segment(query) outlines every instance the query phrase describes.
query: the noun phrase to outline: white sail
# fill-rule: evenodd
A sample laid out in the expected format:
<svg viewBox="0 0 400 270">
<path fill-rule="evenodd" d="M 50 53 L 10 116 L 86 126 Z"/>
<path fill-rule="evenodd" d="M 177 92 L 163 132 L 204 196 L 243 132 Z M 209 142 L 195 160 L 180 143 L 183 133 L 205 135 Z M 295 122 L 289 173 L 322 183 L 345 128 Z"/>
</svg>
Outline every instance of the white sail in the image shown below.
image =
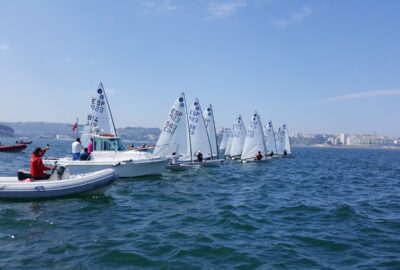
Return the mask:
<svg viewBox="0 0 400 270">
<path fill-rule="evenodd" d="M 90 100 L 90 108 L 87 115 L 86 121 L 81 138 L 82 145 L 87 146 L 90 141 L 90 134 L 109 134 L 115 136 L 117 135 L 116 132 L 107 98 L 106 93 L 101 82 L 96 90 L 96 91 L 92 96 Z"/>
<path fill-rule="evenodd" d="M 209 138 L 203 116 L 200 104 L 197 97 L 192 104 L 190 108 L 188 113 L 189 133 L 190 140 L 191 144 L 191 154 L 192 160 L 196 159 L 199 152 L 203 154 L 203 159 L 212 158 L 212 152 Z"/>
<path fill-rule="evenodd" d="M 246 133 L 246 138 L 245 140 L 241 157 L 242 160 L 254 159 L 259 151 L 260 151 L 263 156 L 267 155 L 266 154 L 266 148 L 265 141 L 264 132 L 260 117 L 256 110 L 256 112 L 252 116 L 249 126 Z"/>
<path fill-rule="evenodd" d="M 287 126 L 285 123 L 282 128 L 283 145 L 283 149 L 287 151 L 286 152 L 289 156 L 292 153 L 291 148 L 290 142 L 289 135 L 288 131 Z"/>
<path fill-rule="evenodd" d="M 204 110 L 203 114 L 204 120 L 206 127 L 211 147 L 212 157 L 213 158 L 217 158 L 218 156 L 218 146 L 216 130 L 213 109 L 211 104 Z"/>
<path fill-rule="evenodd" d="M 219 147 L 220 150 L 225 151 L 229 137 L 229 130 L 223 128 L 222 131 L 222 137 Z"/>
<path fill-rule="evenodd" d="M 228 138 L 224 154 L 226 156 L 230 156 L 230 153 L 232 145 L 233 134 L 232 131 L 234 129 L 230 129 L 226 132 L 228 133 Z"/>
<path fill-rule="evenodd" d="M 188 126 L 186 113 L 186 102 L 184 93 L 181 93 L 174 103 L 170 110 L 166 121 L 164 125 L 161 130 L 161 133 L 158 139 L 153 155 L 158 156 L 164 157 L 170 155 L 174 152 L 179 156 L 189 156 L 189 147 L 188 130 Z"/>
<path fill-rule="evenodd" d="M 265 132 L 266 142 L 267 154 L 270 154 L 272 151 L 275 155 L 276 154 L 278 153 L 277 149 L 277 145 L 276 141 L 275 134 L 273 127 L 272 121 L 270 121 L 269 120 L 268 125 L 265 126 Z"/>
<path fill-rule="evenodd" d="M 276 135 L 277 152 L 280 155 L 282 155 L 284 150 L 284 139 L 282 135 L 282 130 L 283 129 L 279 128 Z"/>
<path fill-rule="evenodd" d="M 232 157 L 236 157 L 241 156 L 246 136 L 246 129 L 241 116 L 240 115 L 236 118 L 232 132 L 232 137 L 233 135 L 232 141 L 232 145 L 230 151 L 230 156 Z"/>
</svg>

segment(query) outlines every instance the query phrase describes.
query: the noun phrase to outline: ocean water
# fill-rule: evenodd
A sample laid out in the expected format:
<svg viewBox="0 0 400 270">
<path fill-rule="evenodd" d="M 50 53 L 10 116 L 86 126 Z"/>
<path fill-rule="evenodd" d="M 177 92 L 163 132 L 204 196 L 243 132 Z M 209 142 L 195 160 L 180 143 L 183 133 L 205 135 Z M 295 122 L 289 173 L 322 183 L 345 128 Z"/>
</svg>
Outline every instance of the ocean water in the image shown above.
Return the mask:
<svg viewBox="0 0 400 270">
<path fill-rule="evenodd" d="M 251 164 L 227 163 L 219 168 L 179 173 L 166 172 L 159 176 L 121 180 L 110 186 L 105 195 L 24 202 L 12 201 L 0 201 L 0 269 L 171 269 L 400 269 L 400 151 L 363 149 L 303 148 L 294 148 L 295 158 L 276 160 L 268 164 Z M 0 153 L 0 175 L 14 175 L 17 169 L 28 166 L 33 144 L 23 153 Z M 57 156 L 69 152 L 70 142 L 51 141 L 49 156 Z M 41 140 L 33 143 L 45 146 L 47 141 Z"/>
</svg>

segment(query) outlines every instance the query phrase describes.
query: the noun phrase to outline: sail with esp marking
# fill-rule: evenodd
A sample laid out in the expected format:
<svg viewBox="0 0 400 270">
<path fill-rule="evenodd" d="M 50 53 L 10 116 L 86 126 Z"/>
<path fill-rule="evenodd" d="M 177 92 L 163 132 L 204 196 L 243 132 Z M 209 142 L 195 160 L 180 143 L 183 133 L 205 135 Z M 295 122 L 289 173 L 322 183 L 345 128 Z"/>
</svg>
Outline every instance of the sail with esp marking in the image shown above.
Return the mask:
<svg viewBox="0 0 400 270">
<path fill-rule="evenodd" d="M 264 157 L 266 154 L 266 149 L 264 133 L 263 126 L 259 115 L 256 110 L 251 118 L 250 123 L 247 129 L 246 136 L 241 157 L 242 160 L 256 159 L 255 158 L 259 150 Z"/>
<path fill-rule="evenodd" d="M 174 151 L 178 156 L 189 157 L 189 151 L 188 126 L 186 114 L 186 103 L 185 94 L 181 93 L 175 101 L 168 114 L 167 120 L 165 121 L 164 125 L 161 130 L 161 133 L 158 139 L 153 155 L 158 156 L 165 157 L 171 155 Z"/>
<path fill-rule="evenodd" d="M 105 134 L 115 136 L 117 136 L 116 130 L 113 121 L 105 90 L 102 83 L 100 83 L 96 90 L 92 95 L 90 101 L 90 107 L 86 119 L 81 138 L 81 143 L 85 148 L 90 142 L 90 134 Z"/>
<path fill-rule="evenodd" d="M 230 151 L 230 156 L 234 158 L 236 157 L 240 157 L 241 156 L 246 136 L 246 129 L 241 116 L 239 115 L 235 120 L 232 132 L 232 145 Z"/>
<path fill-rule="evenodd" d="M 199 100 L 196 98 L 193 102 L 188 112 L 189 135 L 191 144 L 191 159 L 194 160 L 197 158 L 197 155 L 200 151 L 203 155 L 203 159 L 207 159 L 212 157 L 212 153 L 209 136 L 208 135 L 206 125 L 203 116 L 202 111 Z"/>
<path fill-rule="evenodd" d="M 218 146 L 216 130 L 215 123 L 214 114 L 213 109 L 211 104 L 207 106 L 203 113 L 204 120 L 206 127 L 211 147 L 211 153 L 212 157 L 211 158 L 213 159 L 218 157 Z"/>
<path fill-rule="evenodd" d="M 282 128 L 283 145 L 284 152 L 285 150 L 288 155 L 290 155 L 292 153 L 290 141 L 289 135 L 288 131 L 287 126 L 285 123 Z"/>
<path fill-rule="evenodd" d="M 267 150 L 267 154 L 272 154 L 270 153 L 276 154 L 278 153 L 277 149 L 277 145 L 276 141 L 275 134 L 273 127 L 273 126 L 271 119 L 265 127 L 266 146 Z"/>
</svg>

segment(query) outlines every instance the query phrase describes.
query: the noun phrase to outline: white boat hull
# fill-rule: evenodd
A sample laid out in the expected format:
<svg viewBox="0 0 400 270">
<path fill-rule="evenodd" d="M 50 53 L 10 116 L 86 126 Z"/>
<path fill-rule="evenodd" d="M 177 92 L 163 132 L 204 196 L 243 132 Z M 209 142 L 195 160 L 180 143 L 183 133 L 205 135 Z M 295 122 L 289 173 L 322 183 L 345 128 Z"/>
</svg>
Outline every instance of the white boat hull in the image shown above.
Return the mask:
<svg viewBox="0 0 400 270">
<path fill-rule="evenodd" d="M 221 163 L 225 161 L 223 160 L 205 160 L 201 162 L 193 162 L 190 164 L 197 165 L 204 167 L 216 167 L 220 166 Z"/>
<path fill-rule="evenodd" d="M 118 164 L 118 166 L 114 168 L 118 173 L 120 178 L 128 178 L 144 176 L 153 175 L 157 175 L 162 173 L 170 161 L 166 158 L 156 158 L 152 159 L 133 160 L 121 161 L 99 161 L 95 160 L 83 161 L 76 161 L 64 159 L 59 159 L 56 164 L 68 167 L 71 174 L 77 174 L 97 171 L 100 170 L 110 168 Z M 44 160 L 44 163 L 50 165 L 54 164 L 54 160 Z"/>
<path fill-rule="evenodd" d="M 269 157 L 268 158 L 264 158 L 260 160 L 250 159 L 243 160 L 240 162 L 245 163 L 267 163 L 271 161 L 273 159 Z"/>
<path fill-rule="evenodd" d="M 196 169 L 198 168 L 198 165 L 194 165 L 188 164 L 181 163 L 177 164 L 173 164 L 167 165 L 167 169 L 171 170 L 172 171 L 184 171 Z"/>
<path fill-rule="evenodd" d="M 36 180 L 32 182 L 19 181 L 17 177 L 0 177 L 0 199 L 36 199 L 62 197 L 76 195 L 99 193 L 99 192 L 103 191 L 106 186 L 114 182 L 118 177 L 118 173 L 113 169 L 108 169 L 106 170 L 98 171 L 93 173 L 78 175 L 70 175 L 67 179 L 57 180 L 58 179 L 50 180 Z"/>
</svg>

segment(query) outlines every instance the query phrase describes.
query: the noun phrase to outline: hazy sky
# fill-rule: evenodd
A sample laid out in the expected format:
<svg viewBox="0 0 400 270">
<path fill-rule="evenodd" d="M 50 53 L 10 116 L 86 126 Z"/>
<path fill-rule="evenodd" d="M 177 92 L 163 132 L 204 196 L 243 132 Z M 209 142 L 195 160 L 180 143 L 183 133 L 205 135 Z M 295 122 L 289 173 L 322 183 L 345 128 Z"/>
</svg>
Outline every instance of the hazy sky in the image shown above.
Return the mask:
<svg viewBox="0 0 400 270">
<path fill-rule="evenodd" d="M 184 91 L 189 101 L 197 97 L 204 106 L 212 102 L 218 126 L 230 126 L 237 114 L 241 113 L 248 124 L 252 111 L 258 110 L 265 124 L 271 118 L 276 127 L 286 121 L 291 131 L 336 133 L 343 132 L 400 135 L 399 113 L 400 101 L 400 1 L 353 0 L 295 0 L 259 0 L 189 1 L 185 0 L 101 1 L 0 1 L 0 121 L 32 121 L 73 122 L 76 117 L 85 118 L 88 109 L 90 92 L 95 90 L 99 81 L 104 82 L 117 127 L 131 126 L 160 127 L 171 105 L 180 92 Z"/>
</svg>

